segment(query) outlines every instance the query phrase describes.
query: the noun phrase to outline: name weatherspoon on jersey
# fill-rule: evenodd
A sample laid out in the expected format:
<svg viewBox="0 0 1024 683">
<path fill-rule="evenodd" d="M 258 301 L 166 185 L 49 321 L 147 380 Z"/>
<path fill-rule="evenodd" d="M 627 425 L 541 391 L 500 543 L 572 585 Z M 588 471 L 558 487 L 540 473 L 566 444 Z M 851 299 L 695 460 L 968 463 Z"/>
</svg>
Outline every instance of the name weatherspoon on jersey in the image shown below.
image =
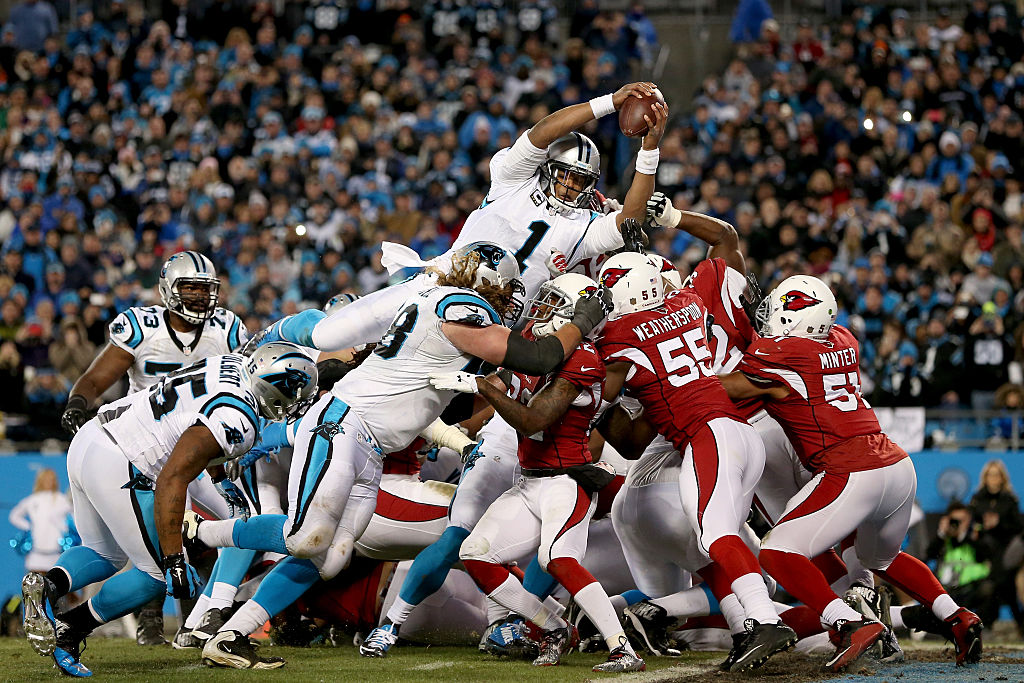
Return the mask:
<svg viewBox="0 0 1024 683">
<path fill-rule="evenodd" d="M 664 333 L 682 328 L 690 322 L 702 317 L 702 311 L 696 303 L 691 303 L 686 307 L 660 318 L 645 322 L 633 328 L 633 331 L 641 342 Z"/>
</svg>

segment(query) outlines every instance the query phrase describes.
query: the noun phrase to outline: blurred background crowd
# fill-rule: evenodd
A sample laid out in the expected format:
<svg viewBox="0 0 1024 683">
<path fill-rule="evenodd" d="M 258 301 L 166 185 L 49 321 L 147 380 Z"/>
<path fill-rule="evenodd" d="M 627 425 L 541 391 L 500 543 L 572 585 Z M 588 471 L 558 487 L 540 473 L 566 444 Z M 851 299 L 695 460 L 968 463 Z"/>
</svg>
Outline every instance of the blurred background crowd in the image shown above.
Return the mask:
<svg viewBox="0 0 1024 683">
<path fill-rule="evenodd" d="M 401 241 L 428 257 L 444 252 L 488 187 L 488 159 L 544 114 L 652 74 L 659 43 L 655 22 L 638 2 L 610 12 L 594 1 L 517 0 L 367 0 L 272 3 L 265 0 L 166 0 L 156 13 L 134 1 L 103 0 L 98 4 L 23 0 L 11 6 L 0 44 L 0 412 L 30 415 L 24 423 L 6 422 L 7 437 L 36 440 L 59 435 L 59 417 L 70 386 L 105 342 L 106 325 L 119 309 L 159 301 L 154 288 L 163 261 L 176 250 L 197 249 L 213 259 L 222 278 L 221 301 L 254 329 L 341 292 L 366 293 L 389 284 L 379 259 L 381 240 Z M 762 289 L 797 271 L 828 277 L 843 307 L 840 319 L 862 339 L 862 389 L 876 405 L 995 409 L 979 426 L 983 435 L 1010 438 L 1021 433 L 1024 314 L 1024 26 L 1013 5 L 978 0 L 925 16 L 889 7 L 857 6 L 840 18 L 780 26 L 763 0 L 742 0 L 731 30 L 733 60 L 671 106 L 673 119 L 663 143 L 657 183 L 677 204 L 734 223 Z M 614 116 L 588 128 L 606 162 L 600 190 L 613 197 L 628 183 L 634 142 L 619 134 Z M 684 233 L 652 232 L 652 247 L 688 272 L 705 251 Z M 688 68 L 679 54 L 663 70 L 663 81 Z"/>
</svg>

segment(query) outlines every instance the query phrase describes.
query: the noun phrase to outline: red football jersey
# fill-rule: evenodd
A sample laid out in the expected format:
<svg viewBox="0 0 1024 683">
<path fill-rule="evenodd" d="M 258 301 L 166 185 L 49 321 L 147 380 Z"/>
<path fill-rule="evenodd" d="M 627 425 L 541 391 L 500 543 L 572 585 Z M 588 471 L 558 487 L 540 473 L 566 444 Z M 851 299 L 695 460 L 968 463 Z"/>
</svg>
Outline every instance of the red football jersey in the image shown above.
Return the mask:
<svg viewBox="0 0 1024 683">
<path fill-rule="evenodd" d="M 520 434 L 518 454 L 522 468 L 565 468 L 589 463 L 593 460 L 589 447 L 591 427 L 601 403 L 605 377 L 605 369 L 596 348 L 588 342 L 583 342 L 558 369 L 541 378 L 532 378 L 515 373 L 510 395 L 525 404 L 545 386 L 557 378 L 562 378 L 579 388 L 580 392 L 561 418 L 544 431 L 531 435 Z"/>
<path fill-rule="evenodd" d="M 885 438 L 867 438 L 883 436 L 875 414 L 860 392 L 859 347 L 853 335 L 841 325 L 834 325 L 826 341 L 797 337 L 760 338 L 750 345 L 739 369 L 754 381 L 782 383 L 791 390 L 785 399 L 767 401 L 765 408 L 782 426 L 805 467 L 815 473 L 825 470 L 836 474 L 873 469 L 892 464 L 907 456 L 906 452 Z"/>
<path fill-rule="evenodd" d="M 703 260 L 697 265 L 689 281 L 689 286 L 696 291 L 704 303 L 711 318 L 710 336 L 708 346 L 712 354 L 711 365 L 716 374 L 726 374 L 735 370 L 742 359 L 744 352 L 757 335 L 741 301 L 741 297 L 747 285 L 745 277 L 737 271 L 728 267 L 722 257 Z M 749 418 L 763 408 L 764 399 L 757 398 L 734 401 L 743 418 Z"/>
<path fill-rule="evenodd" d="M 388 454 L 383 460 L 382 474 L 418 475 L 420 471 L 422 463 L 416 453 L 426 445 L 426 441 L 421 437 L 417 437 L 410 445 L 403 450 Z"/>
<path fill-rule="evenodd" d="M 708 347 L 705 329 L 707 310 L 702 300 L 693 289 L 686 288 L 669 293 L 662 306 L 655 309 L 628 314 L 607 323 L 598 344 L 605 363 L 628 362 L 633 366 L 626 375 L 625 387 L 628 393 L 639 400 L 652 424 L 682 452 L 693 435 L 710 420 L 720 417 L 741 419 L 711 365 L 712 353 Z"/>
<path fill-rule="evenodd" d="M 296 603 L 301 613 L 312 618 L 322 618 L 354 630 L 369 630 L 377 625 L 385 596 L 392 580 L 397 563 L 354 557 L 348 567 L 328 582 L 319 581 Z"/>
</svg>

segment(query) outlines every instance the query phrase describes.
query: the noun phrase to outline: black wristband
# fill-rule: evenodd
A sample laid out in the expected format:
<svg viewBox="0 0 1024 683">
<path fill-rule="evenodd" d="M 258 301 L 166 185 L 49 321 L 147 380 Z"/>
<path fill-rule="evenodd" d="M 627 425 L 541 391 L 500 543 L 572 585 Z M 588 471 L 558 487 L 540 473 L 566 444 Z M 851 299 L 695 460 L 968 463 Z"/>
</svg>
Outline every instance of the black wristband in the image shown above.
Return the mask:
<svg viewBox="0 0 1024 683">
<path fill-rule="evenodd" d="M 170 567 L 179 564 L 185 564 L 184 552 L 179 552 L 169 555 L 165 555 L 161 560 L 161 569 L 165 571 Z"/>
<path fill-rule="evenodd" d="M 89 409 L 89 402 L 85 397 L 78 394 L 72 394 L 68 399 L 66 405 L 65 410 L 75 409 L 76 408 L 85 411 Z"/>
<path fill-rule="evenodd" d="M 497 378 L 503 382 L 506 387 L 510 387 L 513 375 L 513 371 L 507 368 L 500 368 L 496 373 Z"/>
<path fill-rule="evenodd" d="M 507 351 L 501 366 L 509 369 L 533 376 L 540 376 L 552 371 L 564 361 L 564 351 L 561 341 L 555 336 L 546 336 L 534 341 L 528 340 L 517 334 L 510 334 L 507 340 Z"/>
</svg>

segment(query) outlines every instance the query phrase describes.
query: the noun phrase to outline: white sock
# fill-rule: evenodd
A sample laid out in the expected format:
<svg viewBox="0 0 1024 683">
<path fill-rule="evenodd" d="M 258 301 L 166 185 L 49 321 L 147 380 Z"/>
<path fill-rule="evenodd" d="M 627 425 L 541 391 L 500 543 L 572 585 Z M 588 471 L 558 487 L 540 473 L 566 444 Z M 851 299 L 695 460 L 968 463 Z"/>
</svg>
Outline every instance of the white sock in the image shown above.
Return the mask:
<svg viewBox="0 0 1024 683">
<path fill-rule="evenodd" d="M 516 578 L 509 575 L 503 583 L 488 596 L 508 609 L 521 615 L 544 630 L 550 630 L 565 627 L 567 623 L 557 616 L 532 594 L 528 592 Z"/>
<path fill-rule="evenodd" d="M 739 600 L 734 594 L 730 593 L 718 602 L 723 616 L 726 620 L 731 634 L 733 635 L 745 633 L 745 629 L 744 625 L 745 615 L 743 608 Z"/>
<path fill-rule="evenodd" d="M 485 599 L 487 614 L 487 620 L 489 624 L 499 621 L 504 621 L 509 615 L 509 609 L 489 597 Z"/>
<path fill-rule="evenodd" d="M 562 616 L 565 610 L 565 606 L 563 605 L 551 596 L 547 596 L 542 602 L 553 613 L 560 617 Z"/>
<path fill-rule="evenodd" d="M 617 614 L 621 614 L 628 606 L 626 599 L 620 595 L 608 596 L 616 613 Z"/>
<path fill-rule="evenodd" d="M 398 596 L 390 607 L 385 617 L 396 625 L 402 625 L 408 618 L 412 611 L 416 606 L 405 601 Z"/>
<path fill-rule="evenodd" d="M 248 600 L 219 630 L 219 632 L 230 631 L 238 631 L 245 635 L 249 635 L 257 630 L 267 622 L 271 616 L 261 605 L 253 600 Z"/>
<path fill-rule="evenodd" d="M 209 608 L 210 597 L 204 593 L 200 595 L 195 604 L 193 609 L 189 614 L 185 621 L 184 626 L 187 629 L 193 629 L 197 626 L 203 615 Z"/>
<path fill-rule="evenodd" d="M 848 580 L 847 584 L 843 590 L 836 590 L 837 594 L 841 595 L 854 583 L 869 587 L 873 587 L 875 582 L 873 571 L 864 567 L 856 553 L 855 546 L 851 546 L 842 552 L 842 559 L 847 567 L 847 576 Z M 837 585 L 841 584 L 841 580 L 836 582 Z"/>
<path fill-rule="evenodd" d="M 580 607 L 600 632 L 611 650 L 619 646 L 619 636 L 623 635 L 623 629 L 616 612 L 603 588 L 599 582 L 594 581 L 581 589 L 573 596 Z"/>
<path fill-rule="evenodd" d="M 208 609 L 221 609 L 232 606 L 236 594 L 238 590 L 237 586 L 224 582 L 215 582 L 212 588 L 209 603 Z"/>
<path fill-rule="evenodd" d="M 201 542 L 212 547 L 234 547 L 233 537 L 233 530 L 236 519 L 229 519 L 227 520 L 209 520 L 205 521 L 199 526 L 198 537 Z"/>
<path fill-rule="evenodd" d="M 945 620 L 960 608 L 947 593 L 943 593 L 935 599 L 931 607 L 933 614 L 941 620 Z"/>
<path fill-rule="evenodd" d="M 702 588 L 692 588 L 667 596 L 651 600 L 651 602 L 664 608 L 669 616 L 684 619 L 692 617 L 705 616 L 710 615 L 710 605 L 706 594 Z"/>
<path fill-rule="evenodd" d="M 747 573 L 732 581 L 731 587 L 740 602 L 747 617 L 751 618 L 762 624 L 771 623 L 779 623 L 778 615 L 768 594 L 766 586 L 760 573 Z"/>
<path fill-rule="evenodd" d="M 859 621 L 864 617 L 857 612 L 841 599 L 837 598 L 827 604 L 822 613 L 825 623 L 833 626 L 838 620 Z"/>
<path fill-rule="evenodd" d="M 892 627 L 894 629 L 907 629 L 902 617 L 902 611 L 907 606 L 891 606 L 889 611 Z"/>
</svg>

